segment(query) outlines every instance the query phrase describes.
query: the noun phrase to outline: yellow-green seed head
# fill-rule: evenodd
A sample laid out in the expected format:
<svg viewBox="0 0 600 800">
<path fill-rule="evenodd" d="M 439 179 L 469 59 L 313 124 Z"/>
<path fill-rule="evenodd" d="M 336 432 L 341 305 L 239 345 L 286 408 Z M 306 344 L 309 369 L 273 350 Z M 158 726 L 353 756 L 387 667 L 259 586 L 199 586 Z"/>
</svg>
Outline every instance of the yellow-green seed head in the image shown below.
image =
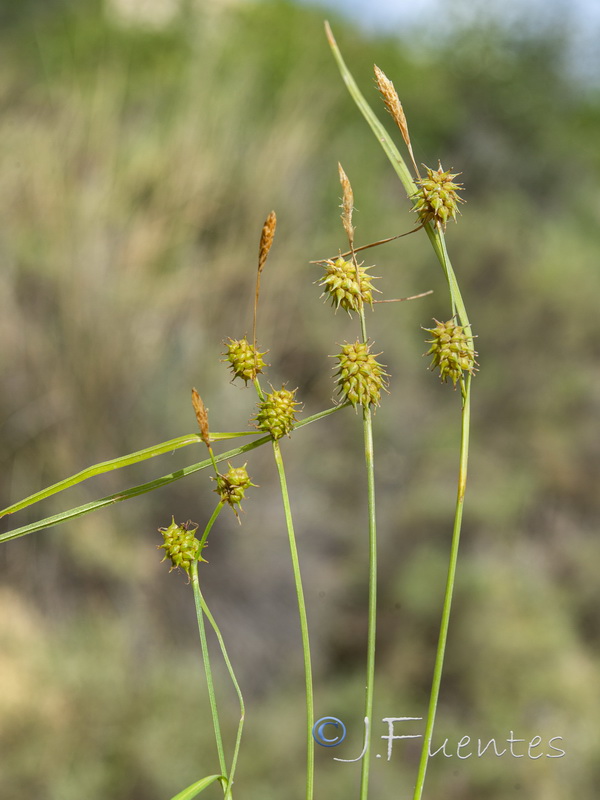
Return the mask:
<svg viewBox="0 0 600 800">
<path fill-rule="evenodd" d="M 321 296 L 329 296 L 333 305 L 336 309 L 340 307 L 346 310 L 349 314 L 353 311 L 359 311 L 363 304 L 373 305 L 373 299 L 372 294 L 375 290 L 371 283 L 375 278 L 366 272 L 371 267 L 358 267 L 359 276 L 357 280 L 357 269 L 352 261 L 346 261 L 340 256 L 334 261 L 330 259 L 323 262 L 326 271 L 319 283 L 324 290 Z"/>
<path fill-rule="evenodd" d="M 343 401 L 349 401 L 355 407 L 359 404 L 365 407 L 372 405 L 377 406 L 380 402 L 381 390 L 387 388 L 387 374 L 370 351 L 370 345 L 359 341 L 353 343 L 347 343 L 343 345 L 341 352 L 337 355 L 338 362 L 338 368 L 336 373 L 338 389 Z"/>
<path fill-rule="evenodd" d="M 245 463 L 242 467 L 234 468 L 229 464 L 229 469 L 227 473 L 218 475 L 217 480 L 217 487 L 215 490 L 220 496 L 222 502 L 228 503 L 237 514 L 236 506 L 241 506 L 241 502 L 245 496 L 245 491 L 251 486 L 256 486 L 251 481 L 248 475 Z"/>
<path fill-rule="evenodd" d="M 440 163 L 438 169 L 434 170 L 424 165 L 427 171 L 427 177 L 417 181 L 420 188 L 412 197 L 414 203 L 413 210 L 417 213 L 423 224 L 431 221 L 440 223 L 444 229 L 450 219 L 456 220 L 456 216 L 459 212 L 458 203 L 466 202 L 456 194 L 462 189 L 462 184 L 453 181 L 461 173 L 453 173 L 443 170 Z"/>
<path fill-rule="evenodd" d="M 474 374 L 476 370 L 476 354 L 472 342 L 472 338 L 467 335 L 463 326 L 457 324 L 455 320 L 451 319 L 446 322 L 440 322 L 435 319 L 436 327 L 432 329 L 424 329 L 432 334 L 433 338 L 426 341 L 432 345 L 426 355 L 433 355 L 430 369 L 439 369 L 441 379 L 444 383 L 450 378 L 454 385 L 462 378 L 464 373 Z"/>
<path fill-rule="evenodd" d="M 182 525 L 176 524 L 172 516 L 172 523 L 166 528 L 158 528 L 163 537 L 164 543 L 158 547 L 166 552 L 163 561 L 170 558 L 171 562 L 170 571 L 177 568 L 182 568 L 189 576 L 192 563 L 201 559 L 200 550 L 200 541 L 194 537 L 198 526 L 190 521 Z"/>
<path fill-rule="evenodd" d="M 290 391 L 282 387 L 282 390 L 276 390 L 266 395 L 265 400 L 258 404 L 259 411 L 254 419 L 259 429 L 271 434 L 273 439 L 277 440 L 291 432 L 296 421 L 295 416 L 296 406 L 301 404 L 294 400 L 296 390 Z"/>
<path fill-rule="evenodd" d="M 233 374 L 233 378 L 241 378 L 246 382 L 254 380 L 257 374 L 260 374 L 265 366 L 263 357 L 266 353 L 260 353 L 244 338 L 237 340 L 231 338 L 225 343 L 228 349 L 224 354 L 229 362 Z"/>
</svg>

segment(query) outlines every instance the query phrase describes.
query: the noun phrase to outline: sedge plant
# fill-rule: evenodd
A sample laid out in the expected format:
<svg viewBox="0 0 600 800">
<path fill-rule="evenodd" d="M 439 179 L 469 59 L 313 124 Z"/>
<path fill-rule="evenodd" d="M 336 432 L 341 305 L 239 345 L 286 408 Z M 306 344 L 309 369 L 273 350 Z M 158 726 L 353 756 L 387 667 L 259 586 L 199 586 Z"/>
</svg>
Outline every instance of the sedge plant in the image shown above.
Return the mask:
<svg viewBox="0 0 600 800">
<path fill-rule="evenodd" d="M 329 44 L 343 79 L 354 101 L 374 133 L 400 179 L 419 221 L 419 227 L 425 231 L 443 270 L 448 284 L 451 316 L 445 323 L 436 322 L 436 327 L 428 330 L 432 335 L 430 353 L 433 357 L 431 367 L 439 369 L 443 381 L 450 379 L 455 387 L 460 385 L 461 413 L 461 429 L 457 493 L 447 578 L 424 737 L 413 799 L 418 800 L 422 797 L 441 683 L 455 580 L 466 484 L 469 446 L 471 380 L 476 368 L 475 352 L 471 327 L 463 299 L 446 247 L 444 233 L 448 221 L 456 219 L 459 203 L 463 202 L 457 191 L 462 187 L 453 180 L 458 175 L 443 170 L 440 164 L 437 170 L 426 167 L 426 178 L 422 177 L 415 160 L 406 117 L 400 100 L 393 84 L 378 67 L 374 67 L 376 84 L 385 105 L 400 132 L 408 153 L 414 176 L 402 155 L 360 91 L 344 60 L 328 23 L 324 25 Z M 367 797 L 367 790 L 363 783 L 362 800 Z"/>
<path fill-rule="evenodd" d="M 308 417 L 298 419 L 302 405 L 287 384 L 268 390 L 261 380 L 268 368 L 257 342 L 257 324 L 261 279 L 274 239 L 277 221 L 274 211 L 267 216 L 260 236 L 251 338 L 228 338 L 224 355 L 233 379 L 255 388 L 258 403 L 249 421 L 253 430 L 214 432 L 209 429 L 208 412 L 198 391 L 192 389 L 192 405 L 200 430 L 93 466 L 14 503 L 0 512 L 0 517 L 11 515 L 105 472 L 118 469 L 192 445 L 205 445 L 208 456 L 178 471 L 0 534 L 0 543 L 64 523 L 113 504 L 139 496 L 203 470 L 209 470 L 218 502 L 199 535 L 200 526 L 190 521 L 181 524 L 172 513 L 169 525 L 158 528 L 164 540 L 160 547 L 173 570 L 182 571 L 190 582 L 195 606 L 216 751 L 215 769 L 178 793 L 172 800 L 191 800 L 213 784 L 220 783 L 225 800 L 232 800 L 247 707 L 222 635 L 202 590 L 202 577 L 208 565 L 201 555 L 224 507 L 229 506 L 238 518 L 242 500 L 253 485 L 245 462 L 234 467 L 235 458 L 247 458 L 255 448 L 270 444 L 279 482 L 299 618 L 306 701 L 304 736 L 306 744 L 305 800 L 313 800 L 315 788 L 313 681 L 306 600 L 282 445 L 287 437 L 300 434 L 302 428 L 350 407 L 361 416 L 366 478 L 366 541 L 368 545 L 366 666 L 364 706 L 365 740 L 358 797 L 368 799 L 376 667 L 377 590 L 377 538 L 373 434 L 373 414 L 388 387 L 388 376 L 368 335 L 365 307 L 396 300 L 376 298 L 375 278 L 358 259 L 358 252 L 408 234 L 401 234 L 370 244 L 357 246 L 353 221 L 354 193 L 344 169 L 338 164 L 342 195 L 342 223 L 346 238 L 343 254 L 315 262 L 323 271 L 318 283 L 330 305 L 358 318 L 356 340 L 343 343 L 335 356 L 334 377 L 338 398 L 334 405 Z M 327 26 L 329 43 L 349 92 L 386 152 L 410 199 L 417 224 L 408 233 L 425 232 L 444 271 L 449 289 L 449 318 L 427 328 L 431 368 L 438 371 L 442 381 L 452 384 L 460 401 L 461 425 L 458 484 L 447 580 L 423 744 L 413 799 L 422 798 L 440 688 L 456 571 L 467 471 L 471 380 L 476 369 L 476 356 L 470 323 L 445 244 L 444 231 L 448 222 L 457 218 L 461 187 L 453 172 L 426 167 L 423 176 L 415 162 L 405 114 L 392 82 L 376 67 L 375 74 L 378 89 L 401 134 L 409 156 L 408 164 L 358 89 Z M 239 705 L 239 719 L 232 746 L 228 747 L 220 716 L 206 622 L 217 641 Z M 223 452 L 215 452 L 212 447 L 230 439 L 251 439 Z"/>
</svg>

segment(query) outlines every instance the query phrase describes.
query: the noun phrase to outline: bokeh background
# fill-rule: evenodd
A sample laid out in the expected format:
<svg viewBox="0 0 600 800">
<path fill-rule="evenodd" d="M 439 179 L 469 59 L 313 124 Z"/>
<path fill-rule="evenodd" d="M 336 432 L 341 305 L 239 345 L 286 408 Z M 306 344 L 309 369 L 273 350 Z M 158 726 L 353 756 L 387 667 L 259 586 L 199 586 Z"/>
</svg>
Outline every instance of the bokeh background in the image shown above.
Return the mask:
<svg viewBox="0 0 600 800">
<path fill-rule="evenodd" d="M 406 109 L 418 161 L 461 170 L 468 202 L 447 240 L 476 333 L 481 370 L 473 385 L 472 457 L 458 579 L 435 741 L 456 755 L 431 759 L 426 795 L 430 800 L 560 800 L 595 797 L 599 783 L 600 643 L 599 438 L 600 74 L 593 3 L 415 3 L 403 12 L 382 2 L 328 6 L 287 2 L 168 2 L 164 0 L 5 0 L 0 5 L 0 364 L 0 487 L 3 506 L 94 463 L 196 430 L 189 390 L 196 385 L 209 408 L 212 430 L 243 430 L 254 407 L 253 391 L 231 384 L 222 359 L 222 339 L 250 333 L 257 244 L 263 220 L 273 207 L 279 216 L 276 240 L 264 277 L 258 328 L 273 385 L 298 386 L 306 415 L 332 405 L 331 356 L 358 324 L 323 304 L 312 260 L 333 255 L 345 244 L 339 214 L 338 159 L 353 182 L 359 243 L 403 232 L 413 224 L 403 189 L 341 83 L 322 30 L 328 16 L 352 71 L 374 105 L 373 61 L 393 79 Z M 183 578 L 160 564 L 158 527 L 175 518 L 206 522 L 216 502 L 208 475 L 201 472 L 162 490 L 0 547 L 0 796 L 5 800 L 163 800 L 216 767 L 191 591 Z M 434 290 L 425 300 L 379 306 L 367 322 L 391 377 L 390 393 L 375 416 L 381 566 L 375 737 L 388 733 L 382 717 L 425 716 L 444 586 L 456 482 L 459 397 L 426 370 L 422 325 L 449 316 L 446 287 L 425 235 L 415 235 L 370 252 L 387 298 Z M 254 483 L 241 525 L 224 513 L 213 532 L 201 580 L 223 632 L 249 706 L 236 794 L 262 800 L 302 796 L 304 760 L 303 676 L 289 555 L 274 467 L 266 447 L 247 458 Z M 365 655 L 367 543 L 360 419 L 349 409 L 283 441 L 312 630 L 317 716 L 337 715 L 348 725 L 348 739 L 333 755 L 351 759 L 360 753 Z M 190 448 L 89 482 L 0 523 L 4 530 L 164 474 L 205 457 L 201 449 Z M 416 773 L 419 744 L 406 739 L 373 766 L 373 798 L 409 797 Z M 356 797 L 359 765 L 333 762 L 331 750 L 318 749 L 316 797 Z M 539 759 L 492 756 L 457 759 L 455 746 L 463 736 L 505 744 L 510 734 L 527 741 L 540 736 Z M 226 730 L 233 741 L 237 709 L 225 673 L 216 667 Z M 422 733 L 415 722 L 395 733 Z"/>
</svg>

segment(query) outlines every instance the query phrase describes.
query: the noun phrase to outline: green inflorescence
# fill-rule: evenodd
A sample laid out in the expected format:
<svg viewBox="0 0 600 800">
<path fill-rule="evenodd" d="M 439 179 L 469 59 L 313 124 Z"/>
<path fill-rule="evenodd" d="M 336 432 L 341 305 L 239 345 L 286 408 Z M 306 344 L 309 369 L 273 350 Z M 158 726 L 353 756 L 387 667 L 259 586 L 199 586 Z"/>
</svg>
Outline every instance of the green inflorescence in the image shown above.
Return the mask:
<svg viewBox="0 0 600 800">
<path fill-rule="evenodd" d="M 172 565 L 169 571 L 181 567 L 189 576 L 191 565 L 196 561 L 201 559 L 200 541 L 194 537 L 198 525 L 189 521 L 182 525 L 175 523 L 173 516 L 172 523 L 166 528 L 159 528 L 164 540 L 164 544 L 158 545 L 159 549 L 164 549 L 165 553 L 163 560 L 170 559 Z"/>
<path fill-rule="evenodd" d="M 451 219 L 456 220 L 456 216 L 459 212 L 458 203 L 466 202 L 456 194 L 462 188 L 462 184 L 453 181 L 460 174 L 442 170 L 441 163 L 436 171 L 424 165 L 427 170 L 427 177 L 418 181 L 419 189 L 412 197 L 414 203 L 413 210 L 417 213 L 423 224 L 431 221 L 440 224 L 445 229 L 447 222 Z"/>
<path fill-rule="evenodd" d="M 426 355 L 433 355 L 430 369 L 439 369 L 441 379 L 445 383 L 449 378 L 455 385 L 461 379 L 464 373 L 474 374 L 476 367 L 476 352 L 473 346 L 471 337 L 467 336 L 464 327 L 456 323 L 453 318 L 444 323 L 435 319 L 436 327 L 432 329 L 423 329 L 432 334 L 433 338 L 426 342 L 432 345 Z"/>
<path fill-rule="evenodd" d="M 365 407 L 372 405 L 377 406 L 380 402 L 381 390 L 386 388 L 387 384 L 385 372 L 382 365 L 376 361 L 376 357 L 370 353 L 370 345 L 363 342 L 357 341 L 353 343 L 347 343 L 342 346 L 342 350 L 337 356 L 339 364 L 336 374 L 338 388 L 343 400 L 351 402 L 355 407 L 359 404 Z"/>
<path fill-rule="evenodd" d="M 245 491 L 251 486 L 256 486 L 251 481 L 248 475 L 245 464 L 241 467 L 233 468 L 229 463 L 229 469 L 227 473 L 218 475 L 216 479 L 217 483 L 217 487 L 215 490 L 219 495 L 223 503 L 228 503 L 236 512 L 236 505 L 241 507 L 241 503 L 245 496 Z"/>
<path fill-rule="evenodd" d="M 237 340 L 231 338 L 226 342 L 227 350 L 224 354 L 229 362 L 234 378 L 240 378 L 246 382 L 254 380 L 257 374 L 260 374 L 265 366 L 263 357 L 266 353 L 260 353 L 244 338 Z"/>
<path fill-rule="evenodd" d="M 301 405 L 295 399 L 296 389 L 291 391 L 283 388 L 276 390 L 266 395 L 265 399 L 258 404 L 259 410 L 254 419 L 259 429 L 271 434 L 274 440 L 278 440 L 285 435 L 289 435 L 294 426 L 296 406 Z"/>
<path fill-rule="evenodd" d="M 336 309 L 341 307 L 349 313 L 353 311 L 359 311 L 364 304 L 373 305 L 373 291 L 378 291 L 372 286 L 372 282 L 375 278 L 366 272 L 371 267 L 358 267 L 358 280 L 357 276 L 357 268 L 352 261 L 347 261 L 341 256 L 334 261 L 330 259 L 323 262 L 326 270 L 318 285 L 324 288 L 322 296 L 329 296 L 333 305 Z"/>
</svg>

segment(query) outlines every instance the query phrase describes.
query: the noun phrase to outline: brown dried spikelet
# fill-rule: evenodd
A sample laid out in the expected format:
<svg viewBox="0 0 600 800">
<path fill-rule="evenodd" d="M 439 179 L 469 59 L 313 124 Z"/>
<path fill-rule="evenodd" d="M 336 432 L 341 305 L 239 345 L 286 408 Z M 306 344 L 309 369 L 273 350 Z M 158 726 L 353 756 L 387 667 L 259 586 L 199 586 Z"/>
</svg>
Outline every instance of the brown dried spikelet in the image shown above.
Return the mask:
<svg viewBox="0 0 600 800">
<path fill-rule="evenodd" d="M 354 238 L 354 229 L 352 223 L 352 217 L 354 205 L 353 191 L 349 180 L 339 161 L 338 166 L 339 177 L 343 192 L 342 209 L 341 219 L 351 247 L 353 246 Z"/>
<path fill-rule="evenodd" d="M 196 418 L 200 428 L 202 441 L 208 446 L 210 444 L 210 440 L 208 420 L 208 412 L 199 394 L 195 388 L 192 388 L 192 404 L 195 412 Z"/>
<path fill-rule="evenodd" d="M 258 272 L 262 271 L 273 242 L 277 223 L 275 211 L 271 211 L 264 223 L 262 230 L 259 248 L 258 265 Z"/>
<path fill-rule="evenodd" d="M 419 176 L 419 171 L 413 153 L 407 121 L 403 107 L 394 86 L 392 82 L 378 66 L 374 65 L 375 76 L 377 87 L 390 114 L 396 123 L 400 131 L 410 156 L 416 175 Z"/>
<path fill-rule="evenodd" d="M 408 127 L 404 111 L 393 83 L 377 65 L 374 66 L 375 77 L 378 89 L 388 110 L 401 132 L 406 145 L 409 146 L 410 142 Z"/>
</svg>

